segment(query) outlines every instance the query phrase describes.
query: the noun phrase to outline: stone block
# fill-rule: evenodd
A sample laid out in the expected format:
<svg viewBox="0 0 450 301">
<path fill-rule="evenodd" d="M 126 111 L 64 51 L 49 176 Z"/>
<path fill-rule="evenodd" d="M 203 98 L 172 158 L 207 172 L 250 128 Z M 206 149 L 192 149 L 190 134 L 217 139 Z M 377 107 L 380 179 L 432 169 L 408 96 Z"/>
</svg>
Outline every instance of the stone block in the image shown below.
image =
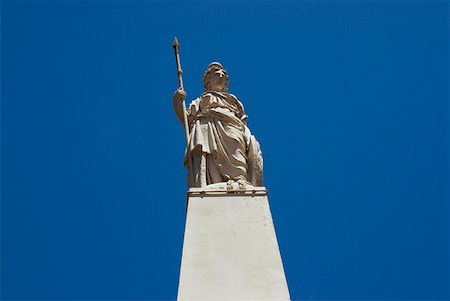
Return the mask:
<svg viewBox="0 0 450 301">
<path fill-rule="evenodd" d="M 181 265 L 178 294 L 178 301 L 217 300 L 231 300 L 235 301 L 246 300 L 290 300 L 287 284 L 269 206 L 267 192 L 264 187 L 250 187 L 244 190 L 237 190 L 198 188 L 191 188 L 188 193 L 187 215 Z"/>
</svg>

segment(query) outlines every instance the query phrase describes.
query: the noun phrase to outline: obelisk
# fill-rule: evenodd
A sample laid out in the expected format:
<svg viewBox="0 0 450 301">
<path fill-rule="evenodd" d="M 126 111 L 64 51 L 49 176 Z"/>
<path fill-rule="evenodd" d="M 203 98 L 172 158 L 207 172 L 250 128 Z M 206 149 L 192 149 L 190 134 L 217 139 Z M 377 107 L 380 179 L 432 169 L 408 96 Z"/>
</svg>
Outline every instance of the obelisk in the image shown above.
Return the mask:
<svg viewBox="0 0 450 301">
<path fill-rule="evenodd" d="M 259 143 L 246 125 L 247 118 L 242 103 L 232 94 L 228 93 L 229 75 L 220 63 L 214 62 L 208 66 L 203 77 L 204 93 L 190 104 L 186 110 L 184 102 L 186 95 L 183 89 L 178 49 L 179 45 L 176 39 L 173 44 L 177 60 L 179 87 L 173 96 L 173 105 L 178 118 L 185 127 L 187 145 L 185 153 L 185 165 L 188 169 L 187 213 L 177 300 L 181 301 L 220 300 L 234 301 L 247 300 L 290 300 L 288 288 L 269 206 L 267 189 L 263 186 L 262 173 L 263 161 Z"/>
<path fill-rule="evenodd" d="M 290 300 L 289 294 L 268 201 L 267 190 L 263 187 L 254 187 L 248 190 L 228 191 L 224 189 L 213 189 L 191 188 L 188 193 L 188 206 L 179 283 L 178 294 L 178 301 L 211 300 Z"/>
</svg>

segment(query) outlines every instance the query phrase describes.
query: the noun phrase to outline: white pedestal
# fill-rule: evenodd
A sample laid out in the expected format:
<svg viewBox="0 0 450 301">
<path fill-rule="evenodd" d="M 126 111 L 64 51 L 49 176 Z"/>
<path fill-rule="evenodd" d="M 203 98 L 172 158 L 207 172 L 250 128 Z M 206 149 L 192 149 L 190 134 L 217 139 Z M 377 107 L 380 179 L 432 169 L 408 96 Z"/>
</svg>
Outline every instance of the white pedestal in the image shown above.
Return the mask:
<svg viewBox="0 0 450 301">
<path fill-rule="evenodd" d="M 263 300 L 280 301 L 290 300 L 288 289 L 269 206 L 266 189 L 262 187 L 256 187 L 246 190 L 237 190 L 193 188 L 188 191 L 188 206 L 178 293 L 178 301 L 223 300 L 237 301 L 246 300 Z"/>
</svg>

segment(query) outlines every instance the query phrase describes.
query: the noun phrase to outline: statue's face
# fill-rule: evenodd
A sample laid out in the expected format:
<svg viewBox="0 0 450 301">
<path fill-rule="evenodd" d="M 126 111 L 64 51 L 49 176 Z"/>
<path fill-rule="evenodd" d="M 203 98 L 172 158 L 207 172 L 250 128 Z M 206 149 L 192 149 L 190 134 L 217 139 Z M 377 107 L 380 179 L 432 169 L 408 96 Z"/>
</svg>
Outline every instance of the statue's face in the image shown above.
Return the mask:
<svg viewBox="0 0 450 301">
<path fill-rule="evenodd" d="M 210 77 L 209 81 L 210 87 L 212 91 L 223 91 L 227 81 L 226 75 L 226 71 L 218 66 L 215 66 L 210 72 Z"/>
</svg>

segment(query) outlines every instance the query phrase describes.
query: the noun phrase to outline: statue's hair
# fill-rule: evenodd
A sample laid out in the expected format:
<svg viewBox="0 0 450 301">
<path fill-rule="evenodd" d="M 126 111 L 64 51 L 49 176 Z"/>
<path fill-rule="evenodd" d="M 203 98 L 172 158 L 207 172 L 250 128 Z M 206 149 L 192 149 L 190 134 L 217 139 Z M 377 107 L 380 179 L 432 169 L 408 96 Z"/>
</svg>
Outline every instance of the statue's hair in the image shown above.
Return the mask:
<svg viewBox="0 0 450 301">
<path fill-rule="evenodd" d="M 212 62 L 214 63 L 209 64 L 205 71 L 203 78 L 204 90 L 205 92 L 210 91 L 211 91 L 210 82 L 210 78 L 213 73 L 213 70 L 217 67 L 218 67 L 224 71 L 225 75 L 225 84 L 223 90 L 217 92 L 228 92 L 229 77 L 227 72 L 220 63 L 216 62 Z"/>
</svg>

